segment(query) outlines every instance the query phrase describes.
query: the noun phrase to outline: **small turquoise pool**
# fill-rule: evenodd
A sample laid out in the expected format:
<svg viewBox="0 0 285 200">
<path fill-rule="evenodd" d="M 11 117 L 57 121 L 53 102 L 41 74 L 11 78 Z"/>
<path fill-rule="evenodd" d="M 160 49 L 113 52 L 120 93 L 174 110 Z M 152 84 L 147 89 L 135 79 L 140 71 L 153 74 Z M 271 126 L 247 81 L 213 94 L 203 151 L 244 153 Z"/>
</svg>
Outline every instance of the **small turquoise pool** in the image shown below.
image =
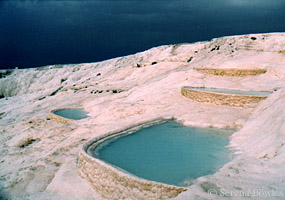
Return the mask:
<svg viewBox="0 0 285 200">
<path fill-rule="evenodd" d="M 170 121 L 165 123 L 156 125 L 139 130 L 135 133 L 110 139 L 100 144 L 95 150 L 95 155 L 100 159 L 131 174 L 145 179 L 174 185 L 183 186 L 189 185 L 192 180 L 202 176 L 215 173 L 222 166 L 229 161 L 229 155 L 230 151 L 225 147 L 229 144 L 228 136 L 232 134 L 233 130 L 187 127 L 173 121 Z"/>
<path fill-rule="evenodd" d="M 83 119 L 88 117 L 87 114 L 88 113 L 83 110 L 77 109 L 61 109 L 63 110 L 59 110 L 52 112 L 56 115 L 66 118 L 70 119 L 77 120 Z"/>
</svg>

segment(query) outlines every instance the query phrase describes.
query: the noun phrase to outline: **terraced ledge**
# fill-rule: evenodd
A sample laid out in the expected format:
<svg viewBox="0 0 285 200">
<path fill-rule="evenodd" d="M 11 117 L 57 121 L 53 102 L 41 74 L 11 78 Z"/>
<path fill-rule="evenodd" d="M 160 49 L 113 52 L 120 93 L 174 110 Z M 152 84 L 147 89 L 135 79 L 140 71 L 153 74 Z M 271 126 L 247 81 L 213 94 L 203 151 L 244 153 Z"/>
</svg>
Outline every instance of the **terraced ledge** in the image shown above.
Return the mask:
<svg viewBox="0 0 285 200">
<path fill-rule="evenodd" d="M 91 140 L 84 144 L 79 153 L 78 174 L 83 178 L 88 180 L 91 184 L 94 189 L 104 197 L 108 199 L 166 199 L 171 198 L 176 196 L 180 193 L 186 190 L 186 188 L 146 180 L 132 175 L 124 172 L 116 167 L 112 166 L 97 158 L 94 151 L 98 145 L 107 140 L 111 138 L 119 136 L 125 134 L 130 134 L 134 132 L 139 129 L 164 122 L 167 119 L 157 119 L 152 121 L 140 124 L 127 128 L 123 130 L 119 130 L 112 132 L 106 134 L 95 138 Z"/>
<path fill-rule="evenodd" d="M 202 73 L 214 75 L 221 76 L 236 76 L 240 77 L 247 76 L 256 76 L 261 74 L 266 73 L 267 70 L 265 69 L 236 69 L 232 68 L 226 69 L 221 69 L 203 68 L 194 68 L 195 70 L 200 72 Z"/>
<path fill-rule="evenodd" d="M 239 107 L 244 107 L 250 104 L 254 104 L 259 102 L 267 98 L 267 96 L 248 95 L 234 94 L 219 93 L 215 92 L 204 91 L 189 87 L 185 86 L 181 88 L 181 94 L 189 99 L 193 100 L 194 101 L 206 103 L 213 103 L 219 105 L 225 105 Z"/>
</svg>

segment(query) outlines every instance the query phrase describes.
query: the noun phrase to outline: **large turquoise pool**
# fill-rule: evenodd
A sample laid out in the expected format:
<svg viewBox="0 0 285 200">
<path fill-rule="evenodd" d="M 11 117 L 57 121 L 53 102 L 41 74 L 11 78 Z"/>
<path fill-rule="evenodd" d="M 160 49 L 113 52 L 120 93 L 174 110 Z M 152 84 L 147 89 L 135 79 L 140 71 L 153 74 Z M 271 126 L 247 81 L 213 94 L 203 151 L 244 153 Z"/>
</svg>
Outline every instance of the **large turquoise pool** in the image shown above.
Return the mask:
<svg viewBox="0 0 285 200">
<path fill-rule="evenodd" d="M 52 112 L 55 114 L 62 117 L 70 119 L 77 120 L 83 119 L 88 117 L 86 112 L 84 110 L 76 109 L 61 109 L 63 110 L 59 110 Z"/>
<path fill-rule="evenodd" d="M 100 144 L 95 150 L 95 155 L 100 159 L 127 172 L 139 177 L 149 180 L 170 184 L 181 186 L 189 185 L 193 179 L 203 176 L 215 173 L 222 166 L 229 161 L 229 156 L 230 150 L 225 147 L 229 144 L 228 136 L 232 134 L 233 130 L 187 127 L 173 121 L 170 121 L 165 123 L 156 125 L 139 130 L 132 134 L 122 136 L 108 140 Z"/>
</svg>

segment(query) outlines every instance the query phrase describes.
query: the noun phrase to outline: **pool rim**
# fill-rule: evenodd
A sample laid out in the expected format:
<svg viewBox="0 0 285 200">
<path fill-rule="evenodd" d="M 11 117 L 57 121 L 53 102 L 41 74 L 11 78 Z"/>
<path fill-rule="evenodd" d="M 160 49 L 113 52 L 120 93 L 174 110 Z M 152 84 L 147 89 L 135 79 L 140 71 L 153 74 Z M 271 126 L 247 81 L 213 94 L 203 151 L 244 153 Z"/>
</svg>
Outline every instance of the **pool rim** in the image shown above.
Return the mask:
<svg viewBox="0 0 285 200">
<path fill-rule="evenodd" d="M 202 87 L 186 86 L 182 86 L 181 89 L 191 90 L 200 92 L 202 93 L 215 94 L 228 96 L 245 97 L 253 97 L 266 98 L 268 97 L 276 91 L 261 91 L 245 90 L 239 90 L 242 91 L 246 91 L 251 92 L 249 91 L 256 92 L 267 92 L 271 94 L 266 95 L 256 95 L 240 94 L 225 93 L 219 92 L 205 91 L 197 89 L 194 88 L 202 88 L 217 89 L 234 90 L 238 90 L 236 89 L 223 88 L 207 87 Z"/>
</svg>

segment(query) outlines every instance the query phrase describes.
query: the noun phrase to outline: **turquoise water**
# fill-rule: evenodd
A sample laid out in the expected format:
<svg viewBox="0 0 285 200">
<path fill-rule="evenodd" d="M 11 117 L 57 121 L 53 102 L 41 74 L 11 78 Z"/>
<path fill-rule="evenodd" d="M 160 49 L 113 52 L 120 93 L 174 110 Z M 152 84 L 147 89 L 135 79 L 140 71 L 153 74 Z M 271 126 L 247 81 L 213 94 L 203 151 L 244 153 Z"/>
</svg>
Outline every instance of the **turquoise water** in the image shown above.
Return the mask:
<svg viewBox="0 0 285 200">
<path fill-rule="evenodd" d="M 263 91 L 250 91 L 236 90 L 232 89 L 216 88 L 212 88 L 196 87 L 185 87 L 185 88 L 198 90 L 203 91 L 219 93 L 230 94 L 243 95 L 260 96 L 268 96 L 273 92 Z"/>
<path fill-rule="evenodd" d="M 53 113 L 59 116 L 70 119 L 77 120 L 83 119 L 88 117 L 87 114 L 88 113 L 84 111 L 79 109 L 61 109 L 63 110 L 54 111 Z"/>
<path fill-rule="evenodd" d="M 170 121 L 165 123 L 142 129 L 132 134 L 114 138 L 102 143 L 96 148 L 95 153 L 99 159 L 118 167 L 132 174 L 145 179 L 174 185 L 185 186 L 189 184 L 191 180 L 206 175 L 215 173 L 222 166 L 229 161 L 229 151 L 225 146 L 229 144 L 228 136 L 234 131 L 232 130 L 186 127 L 174 121 Z"/>
</svg>

